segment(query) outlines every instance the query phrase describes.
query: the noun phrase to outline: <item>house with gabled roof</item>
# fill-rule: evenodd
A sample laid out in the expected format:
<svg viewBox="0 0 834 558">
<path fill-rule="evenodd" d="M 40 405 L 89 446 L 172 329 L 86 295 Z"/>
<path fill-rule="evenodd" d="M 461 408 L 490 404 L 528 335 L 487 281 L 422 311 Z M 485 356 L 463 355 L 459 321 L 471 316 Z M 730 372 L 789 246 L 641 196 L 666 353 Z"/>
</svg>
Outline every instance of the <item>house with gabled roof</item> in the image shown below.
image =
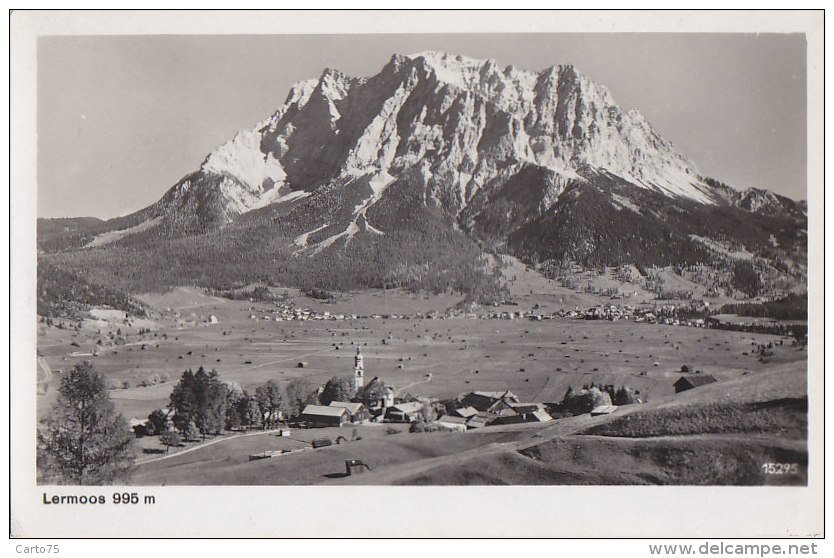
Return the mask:
<svg viewBox="0 0 834 558">
<path fill-rule="evenodd" d="M 386 420 L 394 422 L 413 422 L 416 420 L 419 413 L 423 408 L 424 404 L 418 401 L 411 402 L 399 403 L 387 408 L 384 416 Z"/>
<path fill-rule="evenodd" d="M 301 415 L 301 420 L 307 423 L 307 427 L 324 427 L 341 426 L 349 421 L 350 416 L 348 410 L 343 407 L 338 407 L 318 405 L 307 405 L 304 409 Z"/>
<path fill-rule="evenodd" d="M 509 390 L 502 391 L 475 391 L 465 395 L 461 400 L 461 406 L 471 406 L 482 412 L 491 412 L 505 406 L 511 406 L 511 404 L 519 402 L 519 398 Z"/>
<path fill-rule="evenodd" d="M 498 414 L 484 412 L 480 412 L 468 420 L 466 424 L 469 429 L 482 428 L 493 424 L 501 418 Z"/>
<path fill-rule="evenodd" d="M 472 406 L 469 406 L 456 409 L 452 412 L 453 415 L 467 419 L 477 414 L 478 410 Z"/>
<path fill-rule="evenodd" d="M 466 432 L 467 428 L 467 420 L 463 417 L 451 415 L 444 415 L 436 420 L 436 423 L 441 426 L 448 429 L 461 432 Z"/>
<path fill-rule="evenodd" d="M 357 423 L 371 419 L 371 415 L 362 402 L 348 402 L 334 401 L 329 404 L 330 407 L 338 407 L 346 409 L 349 415 L 349 421 L 352 423 Z"/>
<path fill-rule="evenodd" d="M 590 415 L 593 416 L 607 415 L 612 414 L 616 412 L 619 406 L 613 405 L 601 405 L 596 407 L 595 407 L 590 411 Z"/>
<path fill-rule="evenodd" d="M 676 381 L 673 385 L 675 389 L 675 393 L 679 393 L 685 391 L 708 384 L 717 382 L 717 379 L 710 375 L 702 374 L 697 374 L 692 376 L 683 376 Z"/>
</svg>

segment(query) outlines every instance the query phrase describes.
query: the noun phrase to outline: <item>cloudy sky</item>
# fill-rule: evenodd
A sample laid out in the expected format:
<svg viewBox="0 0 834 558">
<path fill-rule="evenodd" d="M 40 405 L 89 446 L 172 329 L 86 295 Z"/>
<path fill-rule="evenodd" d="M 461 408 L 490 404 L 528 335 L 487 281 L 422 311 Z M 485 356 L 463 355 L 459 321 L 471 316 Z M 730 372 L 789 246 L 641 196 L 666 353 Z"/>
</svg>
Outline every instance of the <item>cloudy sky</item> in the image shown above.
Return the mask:
<svg viewBox="0 0 834 558">
<path fill-rule="evenodd" d="M 107 218 L 130 213 L 152 203 L 184 175 L 198 168 L 208 152 L 273 113 L 283 102 L 292 83 L 319 76 L 324 68 L 335 68 L 355 77 L 377 74 L 392 54 L 439 50 L 536 70 L 568 61 L 593 80 L 608 87 L 616 101 L 625 109 L 636 107 L 704 173 L 738 188 L 764 187 L 797 199 L 806 199 L 806 85 L 805 36 L 800 34 L 448 34 L 44 37 L 38 41 L 38 216 L 43 217 L 93 216 Z"/>
</svg>

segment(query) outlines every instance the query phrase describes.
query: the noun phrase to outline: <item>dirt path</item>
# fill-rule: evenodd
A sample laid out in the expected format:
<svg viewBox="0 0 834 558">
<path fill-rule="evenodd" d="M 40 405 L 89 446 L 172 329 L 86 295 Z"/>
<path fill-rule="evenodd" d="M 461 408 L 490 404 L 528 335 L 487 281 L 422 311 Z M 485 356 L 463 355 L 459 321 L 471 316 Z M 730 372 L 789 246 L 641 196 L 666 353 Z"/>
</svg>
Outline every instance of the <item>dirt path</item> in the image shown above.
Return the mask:
<svg viewBox="0 0 834 558">
<path fill-rule="evenodd" d="M 245 437 L 256 436 L 268 434 L 274 434 L 280 431 L 282 429 L 270 429 L 272 430 L 267 430 L 236 435 L 227 437 L 219 438 L 193 446 L 184 450 L 158 457 L 152 458 L 145 460 L 137 460 L 136 465 L 143 465 L 181 456 L 191 452 L 224 442 L 239 439 Z"/>
<path fill-rule="evenodd" d="M 224 378 L 234 374 L 243 372 L 276 364 L 282 362 L 300 359 L 323 351 L 326 349 L 320 349 L 301 355 L 297 355 L 268 362 L 259 364 L 236 369 L 223 373 Z"/>
<path fill-rule="evenodd" d="M 428 376 L 425 380 L 416 381 L 401 387 L 396 390 L 396 395 L 400 395 L 405 392 L 405 390 L 419 384 L 428 383 L 431 381 L 431 376 Z"/>
</svg>

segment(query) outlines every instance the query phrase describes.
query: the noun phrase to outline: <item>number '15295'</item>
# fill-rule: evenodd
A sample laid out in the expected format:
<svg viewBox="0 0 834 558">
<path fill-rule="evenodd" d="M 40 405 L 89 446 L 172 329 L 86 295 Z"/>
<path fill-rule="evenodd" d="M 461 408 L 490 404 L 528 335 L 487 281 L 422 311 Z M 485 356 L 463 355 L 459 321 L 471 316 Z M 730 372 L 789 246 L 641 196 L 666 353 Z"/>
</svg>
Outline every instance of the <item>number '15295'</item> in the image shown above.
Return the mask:
<svg viewBox="0 0 834 558">
<path fill-rule="evenodd" d="M 796 463 L 764 463 L 761 467 L 764 473 L 768 475 L 781 475 L 798 474 L 799 470 L 799 465 Z"/>
</svg>

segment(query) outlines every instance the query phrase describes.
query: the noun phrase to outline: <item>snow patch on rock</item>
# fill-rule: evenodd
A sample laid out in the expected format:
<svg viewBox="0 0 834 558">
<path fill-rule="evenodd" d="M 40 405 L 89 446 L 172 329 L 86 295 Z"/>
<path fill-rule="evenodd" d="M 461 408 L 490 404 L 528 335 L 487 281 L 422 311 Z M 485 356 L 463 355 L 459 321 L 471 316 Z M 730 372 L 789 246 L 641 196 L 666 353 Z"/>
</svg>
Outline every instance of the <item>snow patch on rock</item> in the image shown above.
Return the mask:
<svg viewBox="0 0 834 558">
<path fill-rule="evenodd" d="M 265 154 L 261 151 L 261 134 L 254 130 L 238 132 L 233 140 L 225 144 L 208 156 L 202 167 L 202 171 L 219 175 L 231 175 L 248 187 L 249 192 L 254 195 L 261 194 L 267 190 L 283 185 L 286 178 L 286 174 L 280 162 L 269 153 Z"/>
</svg>

